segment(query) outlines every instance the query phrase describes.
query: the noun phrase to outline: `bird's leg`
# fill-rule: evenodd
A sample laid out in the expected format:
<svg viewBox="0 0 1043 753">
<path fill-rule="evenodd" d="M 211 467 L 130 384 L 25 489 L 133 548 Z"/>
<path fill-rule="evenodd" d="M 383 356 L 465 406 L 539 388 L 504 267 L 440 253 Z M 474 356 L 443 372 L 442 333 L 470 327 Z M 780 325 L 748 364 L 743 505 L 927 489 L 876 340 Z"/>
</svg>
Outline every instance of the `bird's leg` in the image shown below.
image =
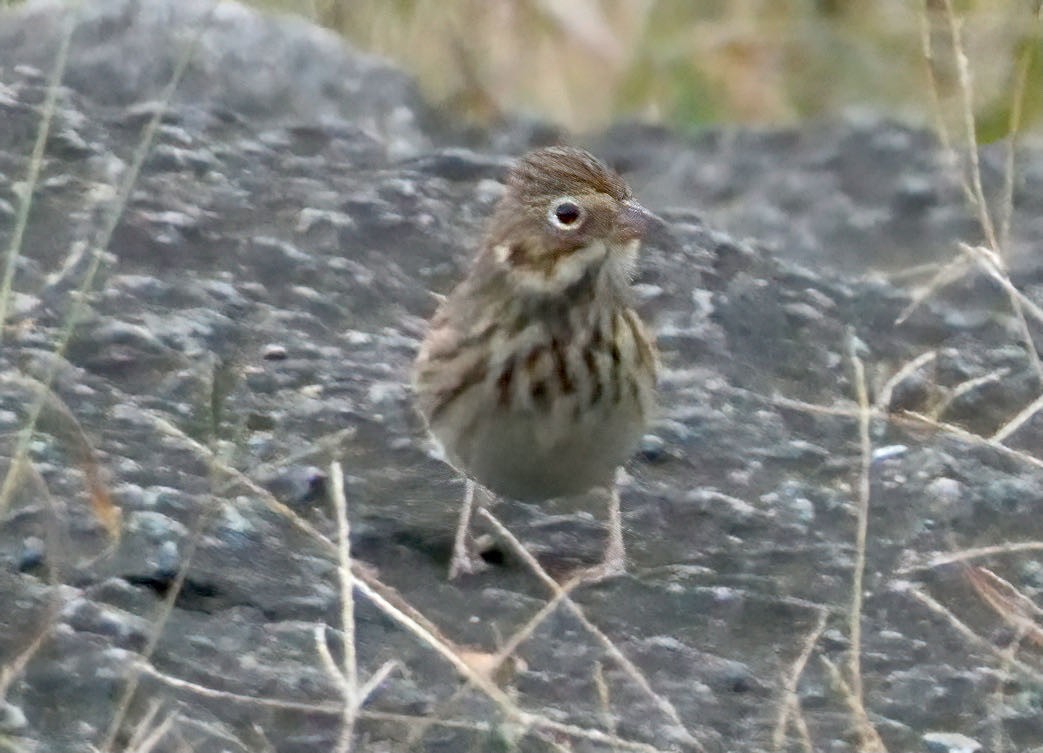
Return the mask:
<svg viewBox="0 0 1043 753">
<path fill-rule="evenodd" d="M 602 562 L 597 565 L 582 570 L 576 576 L 580 582 L 591 583 L 626 574 L 625 547 L 623 537 L 619 487 L 620 481 L 623 477 L 623 470 L 619 469 L 615 483 L 608 490 L 608 538 Z"/>
<path fill-rule="evenodd" d="M 482 571 L 488 566 L 474 550 L 474 542 L 470 532 L 470 523 L 473 513 L 476 495 L 479 493 L 478 486 L 473 480 L 467 478 L 465 493 L 457 528 L 455 533 L 453 549 L 448 576 L 450 580 L 462 573 L 472 574 Z"/>
<path fill-rule="evenodd" d="M 614 574 L 624 574 L 626 570 L 625 555 L 625 547 L 623 538 L 619 488 L 617 482 L 610 491 L 609 498 L 608 539 L 603 562 L 603 566 Z"/>
</svg>

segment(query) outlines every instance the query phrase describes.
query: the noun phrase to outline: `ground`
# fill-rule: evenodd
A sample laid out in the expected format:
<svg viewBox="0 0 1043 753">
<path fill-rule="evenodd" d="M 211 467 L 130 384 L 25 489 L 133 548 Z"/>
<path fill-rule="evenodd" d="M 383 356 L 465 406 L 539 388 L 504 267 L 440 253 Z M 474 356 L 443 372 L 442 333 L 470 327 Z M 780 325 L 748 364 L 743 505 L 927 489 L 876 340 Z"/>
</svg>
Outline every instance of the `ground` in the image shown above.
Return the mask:
<svg viewBox="0 0 1043 753">
<path fill-rule="evenodd" d="M 926 280 L 982 235 L 944 151 L 929 133 L 866 113 L 788 129 L 681 134 L 634 124 L 582 139 L 521 118 L 488 131 L 465 129 L 426 107 L 405 75 L 311 27 L 222 4 L 193 50 L 190 31 L 207 3 L 94 2 L 74 39 L 15 273 L 0 358 L 0 468 L 7 474 L 37 404 L 41 408 L 23 469 L 0 504 L 0 741 L 13 751 L 162 750 L 331 751 L 344 723 L 336 664 L 344 654 L 343 587 L 329 463 L 342 464 L 355 570 L 354 647 L 362 680 L 393 662 L 356 720 L 356 750 L 804 750 L 798 718 L 817 751 L 871 750 L 878 740 L 890 750 L 959 750 L 970 742 L 1023 752 L 1043 741 L 1043 678 L 1037 609 L 1043 595 L 1043 454 L 1037 417 L 1002 439 L 988 439 L 1040 394 L 1040 378 L 1003 286 L 974 268 L 908 311 Z M 445 574 L 462 483 L 435 455 L 410 404 L 407 374 L 427 317 L 466 266 L 513 155 L 558 139 L 583 144 L 623 172 L 641 200 L 666 220 L 645 244 L 636 291 L 662 351 L 661 410 L 621 486 L 629 573 L 573 592 L 526 628 L 556 593 L 501 536 L 494 567 L 450 582 Z M 64 15 L 53 9 L 0 23 L 0 248 L 10 246 Z M 553 576 L 596 560 L 604 540 L 600 501 L 527 505 L 506 501 L 491 510 Z M 1027 146 L 1019 158 L 1008 260 L 1033 335 L 1040 330 L 1030 304 L 1043 299 L 1043 153 Z M 120 192 L 178 59 L 191 48 L 194 57 L 159 124 L 122 213 Z M 982 153 L 986 192 L 1002 195 L 1004 155 L 1000 147 Z M 521 634 L 510 662 L 492 674 L 481 668 Z M 55 355 L 71 316 L 79 317 L 64 353 Z M 856 573 L 864 573 L 861 604 L 852 597 Z"/>
</svg>

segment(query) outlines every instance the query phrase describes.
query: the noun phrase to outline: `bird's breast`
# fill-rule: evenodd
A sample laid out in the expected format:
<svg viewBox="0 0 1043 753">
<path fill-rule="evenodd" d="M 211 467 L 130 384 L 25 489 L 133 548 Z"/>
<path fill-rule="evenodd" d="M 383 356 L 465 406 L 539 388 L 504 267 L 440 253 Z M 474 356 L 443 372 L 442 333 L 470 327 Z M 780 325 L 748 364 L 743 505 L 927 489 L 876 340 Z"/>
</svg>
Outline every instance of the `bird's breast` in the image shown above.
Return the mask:
<svg viewBox="0 0 1043 753">
<path fill-rule="evenodd" d="M 459 352 L 455 363 L 418 365 L 418 402 L 432 432 L 454 465 L 497 493 L 518 498 L 544 498 L 574 494 L 610 482 L 614 471 L 634 451 L 654 406 L 656 358 L 652 344 L 634 311 L 624 307 L 575 307 L 559 317 L 501 321 L 481 342 Z M 451 371 L 458 378 L 446 380 Z"/>
</svg>

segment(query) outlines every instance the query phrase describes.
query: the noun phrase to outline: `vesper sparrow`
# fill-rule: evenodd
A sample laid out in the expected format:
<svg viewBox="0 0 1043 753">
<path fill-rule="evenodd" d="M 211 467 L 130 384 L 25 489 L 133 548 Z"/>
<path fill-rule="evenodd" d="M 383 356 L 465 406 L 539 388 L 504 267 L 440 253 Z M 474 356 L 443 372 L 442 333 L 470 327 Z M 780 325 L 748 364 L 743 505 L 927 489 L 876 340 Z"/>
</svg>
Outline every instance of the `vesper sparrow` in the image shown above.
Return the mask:
<svg viewBox="0 0 1043 753">
<path fill-rule="evenodd" d="M 413 382 L 418 408 L 448 461 L 467 478 L 467 490 L 455 541 L 450 576 L 474 570 L 478 562 L 469 551 L 469 525 L 477 483 L 498 495 L 532 502 L 603 489 L 609 494 L 609 538 L 603 563 L 587 573 L 595 579 L 624 571 L 624 548 L 615 473 L 636 448 L 654 407 L 657 358 L 654 343 L 632 307 L 630 285 L 642 234 L 655 216 L 636 203 L 622 178 L 584 150 L 553 146 L 528 153 L 510 170 L 505 193 L 495 210 L 467 276 L 452 291 L 434 314 L 414 367 Z"/>
</svg>

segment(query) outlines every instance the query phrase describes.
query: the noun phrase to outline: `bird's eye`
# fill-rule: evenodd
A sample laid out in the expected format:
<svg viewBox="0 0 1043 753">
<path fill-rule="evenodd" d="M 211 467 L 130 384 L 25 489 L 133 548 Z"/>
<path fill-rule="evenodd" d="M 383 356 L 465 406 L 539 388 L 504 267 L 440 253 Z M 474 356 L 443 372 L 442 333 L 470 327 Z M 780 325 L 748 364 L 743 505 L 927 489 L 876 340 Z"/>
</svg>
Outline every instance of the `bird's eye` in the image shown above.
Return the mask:
<svg viewBox="0 0 1043 753">
<path fill-rule="evenodd" d="M 584 211 L 577 201 L 568 197 L 557 199 L 552 203 L 548 212 L 548 218 L 551 224 L 560 229 L 566 230 L 575 229 L 580 225 L 584 216 Z"/>
</svg>

